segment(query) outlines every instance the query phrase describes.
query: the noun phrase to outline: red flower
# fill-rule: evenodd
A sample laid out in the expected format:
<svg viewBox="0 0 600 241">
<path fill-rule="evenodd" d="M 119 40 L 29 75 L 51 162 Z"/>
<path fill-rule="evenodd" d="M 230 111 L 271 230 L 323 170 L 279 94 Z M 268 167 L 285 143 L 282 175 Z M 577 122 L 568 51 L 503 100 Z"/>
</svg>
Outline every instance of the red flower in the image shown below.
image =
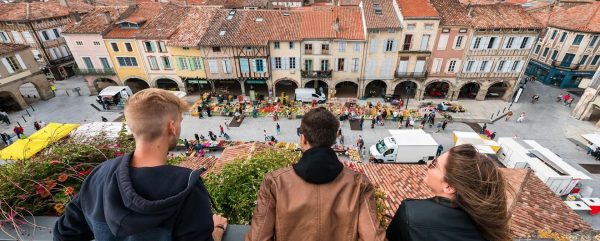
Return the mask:
<svg viewBox="0 0 600 241">
<path fill-rule="evenodd" d="M 45 181 L 46 187 L 46 188 L 50 190 L 54 188 L 55 186 L 56 188 L 57 182 L 53 180 L 47 180 L 49 181 Z"/>
<path fill-rule="evenodd" d="M 56 165 L 63 163 L 58 160 L 53 160 L 49 162 L 51 163 L 49 164 Z"/>
<path fill-rule="evenodd" d="M 50 196 L 50 192 L 45 188 L 41 185 L 38 185 L 37 189 L 36 190 L 36 195 L 37 193 L 40 197 L 45 198 Z"/>
<path fill-rule="evenodd" d="M 89 175 L 91 173 L 92 169 L 91 168 L 83 171 L 78 172 L 78 175 L 82 177 L 85 176 Z"/>
<path fill-rule="evenodd" d="M 68 187 L 64 190 L 64 193 L 69 196 L 72 196 L 74 192 L 74 188 L 70 186 Z"/>
<path fill-rule="evenodd" d="M 64 182 L 68 179 L 68 175 L 64 173 L 63 173 L 59 174 L 57 181 L 58 180 L 60 182 Z"/>
</svg>

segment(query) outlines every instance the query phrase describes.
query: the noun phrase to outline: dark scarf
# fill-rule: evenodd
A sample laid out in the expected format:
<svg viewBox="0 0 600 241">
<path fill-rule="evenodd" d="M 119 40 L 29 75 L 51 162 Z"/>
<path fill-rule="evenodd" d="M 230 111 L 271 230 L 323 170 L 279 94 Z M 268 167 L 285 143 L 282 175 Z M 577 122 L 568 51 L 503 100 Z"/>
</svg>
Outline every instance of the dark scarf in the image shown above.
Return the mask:
<svg viewBox="0 0 600 241">
<path fill-rule="evenodd" d="M 343 169 L 343 164 L 339 161 L 335 152 L 329 147 L 315 147 L 304 152 L 302 157 L 299 162 L 293 165 L 294 172 L 307 182 L 314 184 L 322 184 L 331 182 L 340 174 Z"/>
</svg>

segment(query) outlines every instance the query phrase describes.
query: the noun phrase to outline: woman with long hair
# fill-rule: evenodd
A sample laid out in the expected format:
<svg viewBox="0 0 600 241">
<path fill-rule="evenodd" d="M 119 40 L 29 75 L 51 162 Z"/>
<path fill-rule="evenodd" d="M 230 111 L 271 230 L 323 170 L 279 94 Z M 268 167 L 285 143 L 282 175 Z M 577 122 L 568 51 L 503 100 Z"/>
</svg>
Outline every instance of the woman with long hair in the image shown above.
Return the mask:
<svg viewBox="0 0 600 241">
<path fill-rule="evenodd" d="M 387 237 L 389 241 L 410 241 L 414 240 L 425 241 L 469 241 L 473 240 L 484 241 L 506 241 L 511 240 L 507 204 L 506 183 L 493 161 L 486 156 L 480 153 L 471 145 L 459 145 L 451 149 L 437 158 L 427 163 L 427 171 L 424 181 L 435 196 L 431 198 L 422 200 L 408 199 L 403 200 L 387 230 Z"/>
</svg>

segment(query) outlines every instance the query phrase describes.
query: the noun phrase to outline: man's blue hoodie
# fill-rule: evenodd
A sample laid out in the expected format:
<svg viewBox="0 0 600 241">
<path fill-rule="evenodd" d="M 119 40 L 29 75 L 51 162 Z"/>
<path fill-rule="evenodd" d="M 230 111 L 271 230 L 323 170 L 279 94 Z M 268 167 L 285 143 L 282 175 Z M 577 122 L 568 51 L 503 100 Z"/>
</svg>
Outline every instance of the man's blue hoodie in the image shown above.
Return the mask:
<svg viewBox="0 0 600 241">
<path fill-rule="evenodd" d="M 207 191 L 200 180 L 200 171 L 194 171 L 184 168 L 172 166 L 164 166 L 137 168 L 130 167 L 130 163 L 133 153 L 129 153 L 124 156 L 109 160 L 96 167 L 84 182 L 77 197 L 68 204 L 64 214 L 58 220 L 54 229 L 54 241 L 81 240 L 112 241 L 159 241 L 182 240 L 212 241 L 213 222 L 210 203 Z"/>
</svg>

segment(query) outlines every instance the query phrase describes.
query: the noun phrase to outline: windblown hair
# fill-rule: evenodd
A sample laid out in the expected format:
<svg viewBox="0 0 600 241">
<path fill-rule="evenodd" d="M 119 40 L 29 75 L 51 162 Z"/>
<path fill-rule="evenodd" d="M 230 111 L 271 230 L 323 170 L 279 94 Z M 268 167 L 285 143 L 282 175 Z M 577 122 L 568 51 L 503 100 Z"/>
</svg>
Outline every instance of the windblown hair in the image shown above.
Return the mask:
<svg viewBox="0 0 600 241">
<path fill-rule="evenodd" d="M 448 155 L 448 160 L 445 167 L 446 172 L 445 176 L 445 180 L 449 185 L 455 189 L 455 197 L 454 202 L 461 208 L 469 214 L 482 234 L 487 240 L 494 241 L 505 241 L 512 240 L 510 234 L 509 223 L 510 217 L 507 208 L 507 185 L 502 175 L 491 159 L 480 153 L 471 145 L 460 145 L 450 149 Z"/>
<path fill-rule="evenodd" d="M 165 90 L 153 88 L 149 88 L 138 92 L 129 99 L 125 107 L 125 116 L 127 124 L 131 130 L 135 138 L 150 141 L 154 140 L 161 136 L 166 129 L 167 122 L 176 120 L 181 113 L 188 111 L 188 104 L 184 101 L 170 92 Z"/>
</svg>

